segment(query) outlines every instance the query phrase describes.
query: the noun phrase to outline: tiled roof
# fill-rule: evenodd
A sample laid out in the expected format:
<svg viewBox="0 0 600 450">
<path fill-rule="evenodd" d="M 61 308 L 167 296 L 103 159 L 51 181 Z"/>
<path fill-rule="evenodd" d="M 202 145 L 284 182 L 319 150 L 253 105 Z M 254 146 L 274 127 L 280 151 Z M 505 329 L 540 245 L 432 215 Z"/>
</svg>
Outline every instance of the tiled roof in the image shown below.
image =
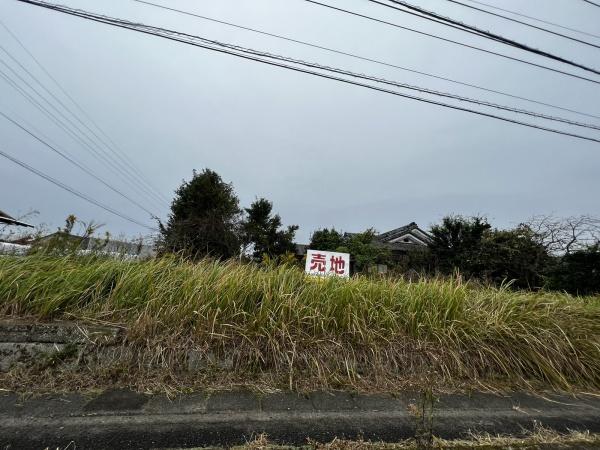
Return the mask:
<svg viewBox="0 0 600 450">
<path fill-rule="evenodd" d="M 397 228 L 381 234 L 377 236 L 377 239 L 384 242 L 389 241 L 397 237 L 407 233 L 414 229 L 418 229 L 418 225 L 414 222 L 412 222 L 407 225 Z"/>
<path fill-rule="evenodd" d="M 397 228 L 381 234 L 376 237 L 377 240 L 381 242 L 389 242 L 394 240 L 404 235 L 410 234 L 415 238 L 424 243 L 426 243 L 431 240 L 430 235 L 425 231 L 419 228 L 415 222 L 412 222 L 407 225 Z"/>
</svg>

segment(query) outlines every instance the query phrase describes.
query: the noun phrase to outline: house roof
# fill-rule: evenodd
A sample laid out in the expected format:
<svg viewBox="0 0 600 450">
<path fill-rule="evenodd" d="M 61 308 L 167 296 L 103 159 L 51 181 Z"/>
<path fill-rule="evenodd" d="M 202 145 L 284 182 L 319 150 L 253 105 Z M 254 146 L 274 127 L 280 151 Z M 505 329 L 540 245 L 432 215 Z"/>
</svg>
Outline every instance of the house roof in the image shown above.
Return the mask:
<svg viewBox="0 0 600 450">
<path fill-rule="evenodd" d="M 375 236 L 374 243 L 382 247 L 388 248 L 393 251 L 410 251 L 428 246 L 432 242 L 432 238 L 430 234 L 420 228 L 414 221 L 406 225 Z M 296 244 L 296 254 L 300 256 L 306 254 L 306 250 L 308 249 L 308 245 L 304 244 Z M 345 236 L 353 236 L 360 233 L 344 233 Z"/>
<path fill-rule="evenodd" d="M 388 243 L 395 243 L 401 238 L 408 235 L 412 237 L 411 241 L 417 241 L 411 243 L 416 244 L 427 245 L 431 240 L 431 236 L 425 231 L 419 228 L 419 227 L 414 221 L 406 225 L 381 234 L 376 237 L 377 241 Z"/>
<path fill-rule="evenodd" d="M 109 240 L 94 237 L 69 234 L 62 231 L 58 231 L 51 234 L 38 238 L 37 241 L 43 243 L 48 242 L 56 238 L 63 238 L 74 242 L 78 242 L 78 249 L 86 251 L 96 251 L 108 253 L 121 253 L 129 255 L 150 256 L 155 255 L 154 248 L 150 245 L 144 244 L 132 241 L 132 242 L 109 239 Z"/>
<path fill-rule="evenodd" d="M 22 222 L 14 218 L 8 214 L 0 210 L 0 223 L 4 223 L 10 225 L 15 225 L 20 226 L 29 227 L 33 228 L 33 225 L 28 224 L 24 222 Z"/>
</svg>

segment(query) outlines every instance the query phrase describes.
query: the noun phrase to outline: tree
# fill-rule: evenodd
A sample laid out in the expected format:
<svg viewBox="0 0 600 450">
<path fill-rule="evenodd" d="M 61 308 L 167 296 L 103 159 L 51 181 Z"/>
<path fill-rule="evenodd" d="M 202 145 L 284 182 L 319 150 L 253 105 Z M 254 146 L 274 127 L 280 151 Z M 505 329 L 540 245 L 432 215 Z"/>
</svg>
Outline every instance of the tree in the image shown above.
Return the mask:
<svg viewBox="0 0 600 450">
<path fill-rule="evenodd" d="M 564 255 L 559 259 L 558 264 L 548 273 L 548 281 L 547 288 L 565 291 L 577 295 L 590 295 L 600 293 L 600 244 L 597 243 L 587 248 L 578 250 Z"/>
<path fill-rule="evenodd" d="M 376 235 L 375 230 L 371 228 L 361 233 L 345 234 L 344 243 L 338 250 L 352 255 L 355 270 L 358 272 L 364 271 L 377 264 L 388 264 L 390 260 L 390 251 L 386 247 L 377 244 L 375 239 Z"/>
<path fill-rule="evenodd" d="M 191 181 L 183 181 L 182 185 L 176 190 L 176 195 L 171 205 L 171 212 L 166 226 L 159 222 L 161 236 L 158 245 L 159 253 L 172 252 L 181 252 L 185 257 L 198 258 L 207 256 L 226 259 L 239 254 L 241 245 L 240 234 L 241 211 L 239 207 L 239 201 L 231 184 L 225 183 L 217 173 L 209 169 L 205 169 L 201 174 L 194 171 Z"/>
<path fill-rule="evenodd" d="M 498 284 L 508 281 L 521 288 L 540 288 L 543 284 L 543 276 L 553 261 L 545 246 L 540 243 L 537 235 L 527 225 L 520 225 L 514 229 L 506 230 L 493 229 L 486 219 L 481 217 L 466 218 L 458 216 L 444 218 L 441 224 L 432 227 L 431 232 L 433 239 L 431 250 L 437 269 L 444 273 L 449 273 L 456 269 L 460 270 L 463 274 Z"/>
<path fill-rule="evenodd" d="M 448 216 L 443 218 L 441 224 L 432 226 L 430 231 L 433 241 L 430 247 L 432 256 L 438 269 L 445 273 L 449 273 L 458 268 L 469 276 L 474 276 L 481 272 L 482 267 L 481 256 L 481 248 L 484 235 L 491 227 L 486 218 L 480 217 L 465 218 L 461 216 Z"/>
<path fill-rule="evenodd" d="M 505 281 L 513 281 L 515 286 L 521 288 L 540 288 L 544 283 L 544 275 L 552 263 L 552 258 L 548 253 L 545 247 L 538 242 L 535 235 L 529 227 L 521 225 L 514 229 L 508 230 L 489 230 L 485 233 L 481 243 L 480 259 L 483 269 L 479 276 L 494 283 L 499 284 Z"/>
<path fill-rule="evenodd" d="M 596 243 L 600 241 L 600 219 L 587 215 L 575 216 L 564 218 L 559 218 L 549 215 L 544 216 L 535 216 L 524 224 L 531 229 L 539 243 L 543 245 L 549 253 L 556 255 L 561 255 L 580 250 L 587 250 Z"/>
<path fill-rule="evenodd" d="M 253 256 L 255 260 L 261 260 L 265 255 L 271 258 L 289 253 L 295 252 L 295 246 L 294 242 L 295 232 L 300 228 L 296 225 L 292 225 L 282 229 L 282 221 L 278 214 L 272 215 L 273 203 L 263 198 L 260 198 L 253 202 L 249 208 L 245 208 L 247 217 L 243 224 L 244 244 L 253 246 Z"/>
<path fill-rule="evenodd" d="M 335 230 L 335 228 L 330 229 L 324 228 L 313 232 L 309 246 L 309 248 L 317 250 L 328 251 L 336 251 L 340 247 L 344 245 L 344 237 L 342 233 Z"/>
</svg>

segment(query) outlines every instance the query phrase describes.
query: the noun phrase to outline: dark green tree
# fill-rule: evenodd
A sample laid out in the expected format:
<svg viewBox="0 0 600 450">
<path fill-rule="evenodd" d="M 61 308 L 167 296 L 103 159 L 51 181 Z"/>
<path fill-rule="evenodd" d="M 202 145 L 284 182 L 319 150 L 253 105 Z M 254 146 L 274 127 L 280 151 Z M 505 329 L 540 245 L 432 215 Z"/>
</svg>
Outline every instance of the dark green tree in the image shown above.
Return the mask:
<svg viewBox="0 0 600 450">
<path fill-rule="evenodd" d="M 590 295 L 600 293 L 600 244 L 598 243 L 587 248 L 568 253 L 559 258 L 558 263 L 549 272 L 547 280 L 547 288 L 564 291 L 577 295 Z"/>
<path fill-rule="evenodd" d="M 201 174 L 194 171 L 191 181 L 184 181 L 176 191 L 176 195 L 171 205 L 171 212 L 166 226 L 159 222 L 160 236 L 158 246 L 160 253 L 177 252 L 194 259 L 207 256 L 225 259 L 238 255 L 241 247 L 240 232 L 241 211 L 239 207 L 239 202 L 231 184 L 225 183 L 217 173 L 206 168 Z"/>
<path fill-rule="evenodd" d="M 434 259 L 436 267 L 443 273 L 450 273 L 457 268 L 468 276 L 477 276 L 484 267 L 481 259 L 482 243 L 485 233 L 492 228 L 485 218 L 481 217 L 466 218 L 461 216 L 448 216 L 443 218 L 441 224 L 432 226 L 430 231 L 433 241 L 430 246 L 431 254 Z"/>
<path fill-rule="evenodd" d="M 354 269 L 358 272 L 364 271 L 377 264 L 388 264 L 390 261 L 390 250 L 375 241 L 376 232 L 372 229 L 368 229 L 361 233 L 346 234 L 344 238 L 344 244 L 337 250 L 350 254 L 354 263 Z"/>
<path fill-rule="evenodd" d="M 537 240 L 535 235 L 530 228 L 522 225 L 510 230 L 489 230 L 485 233 L 481 243 L 480 260 L 482 267 L 482 272 L 476 275 L 497 284 L 507 281 L 512 281 L 515 287 L 531 289 L 536 289 L 542 287 L 544 283 L 544 275 L 552 263 L 552 258 L 548 253 L 545 247 Z"/>
<path fill-rule="evenodd" d="M 295 233 L 299 228 L 296 224 L 283 228 L 281 219 L 278 214 L 272 215 L 273 203 L 263 198 L 260 198 L 253 202 L 249 208 L 244 208 L 247 215 L 243 225 L 244 244 L 252 246 L 254 260 L 261 260 L 265 255 L 271 258 L 295 252 L 295 246 L 294 241 Z"/>
<path fill-rule="evenodd" d="M 345 243 L 343 234 L 333 228 L 329 229 L 325 228 L 313 232 L 309 246 L 309 248 L 317 250 L 328 251 L 335 251 Z"/>
<path fill-rule="evenodd" d="M 520 225 L 514 229 L 506 230 L 492 229 L 486 219 L 481 217 L 466 218 L 457 216 L 444 218 L 442 223 L 431 228 L 433 239 L 430 249 L 436 269 L 443 273 L 450 273 L 457 269 L 464 275 L 495 283 L 512 282 L 515 287 L 533 289 L 542 287 L 545 273 L 552 263 L 552 258 L 531 228 L 526 225 Z"/>
</svg>

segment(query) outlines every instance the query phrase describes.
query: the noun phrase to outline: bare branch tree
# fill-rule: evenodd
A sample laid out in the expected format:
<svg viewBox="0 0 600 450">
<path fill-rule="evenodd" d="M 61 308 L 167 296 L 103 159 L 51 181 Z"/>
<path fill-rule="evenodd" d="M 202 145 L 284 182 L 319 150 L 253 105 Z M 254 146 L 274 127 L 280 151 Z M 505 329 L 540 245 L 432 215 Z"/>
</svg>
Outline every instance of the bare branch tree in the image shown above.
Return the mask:
<svg viewBox="0 0 600 450">
<path fill-rule="evenodd" d="M 542 215 L 540 216 L 535 216 L 523 224 L 529 228 L 534 234 L 540 244 L 544 246 L 549 253 L 557 255 L 567 254 L 579 250 L 583 249 L 600 242 L 600 219 L 587 215 L 574 216 L 565 218 L 560 218 L 550 215 Z"/>
</svg>

